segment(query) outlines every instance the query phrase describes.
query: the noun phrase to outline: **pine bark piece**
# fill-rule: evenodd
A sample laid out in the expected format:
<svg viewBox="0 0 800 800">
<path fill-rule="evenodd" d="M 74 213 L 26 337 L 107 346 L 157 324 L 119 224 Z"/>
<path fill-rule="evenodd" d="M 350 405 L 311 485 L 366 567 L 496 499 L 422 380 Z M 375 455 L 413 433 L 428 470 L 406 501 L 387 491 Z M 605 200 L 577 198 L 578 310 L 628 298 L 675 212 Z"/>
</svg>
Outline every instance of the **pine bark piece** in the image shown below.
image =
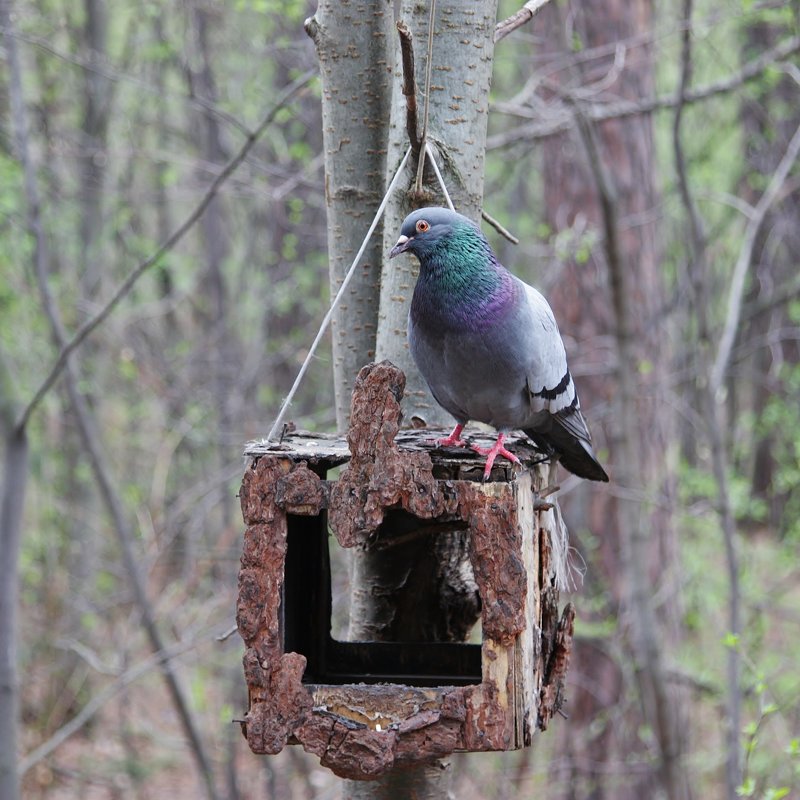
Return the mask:
<svg viewBox="0 0 800 800">
<path fill-rule="evenodd" d="M 305 433 L 290 434 L 279 447 L 254 444 L 247 452 L 253 459 L 245 474 L 240 497 L 246 528 L 241 563 L 237 620 L 245 645 L 244 665 L 250 703 L 242 728 L 255 753 L 274 754 L 288 743 L 299 743 L 340 777 L 370 781 L 397 766 L 422 763 L 458 751 L 508 750 L 530 745 L 536 728 L 544 729 L 559 706 L 572 638 L 572 610 L 558 624 L 557 594 L 550 559 L 551 511 L 537 508 L 537 497 L 549 484 L 549 465 L 537 465 L 487 484 L 447 476 L 463 474 L 458 456 L 432 451 L 423 444 L 432 431 L 399 434 L 404 373 L 387 362 L 363 368 L 356 382 L 348 443 L 351 459 L 337 481 L 327 481 L 327 470 L 342 462 L 342 444 Z M 420 527 L 399 534 L 404 537 L 439 537 L 454 527 L 467 533 L 469 559 L 480 599 L 483 637 L 481 679 L 476 684 L 428 687 L 391 683 L 303 683 L 309 665 L 305 654 L 284 651 L 284 610 L 288 530 L 301 516 L 306 520 L 293 536 L 327 536 L 327 525 L 344 547 L 387 547 L 385 527 L 393 525 L 398 515 Z M 329 620 L 308 620 L 328 631 Z M 472 461 L 472 455 L 465 452 L 461 461 Z M 409 643 L 413 650 L 426 645 Z"/>
</svg>

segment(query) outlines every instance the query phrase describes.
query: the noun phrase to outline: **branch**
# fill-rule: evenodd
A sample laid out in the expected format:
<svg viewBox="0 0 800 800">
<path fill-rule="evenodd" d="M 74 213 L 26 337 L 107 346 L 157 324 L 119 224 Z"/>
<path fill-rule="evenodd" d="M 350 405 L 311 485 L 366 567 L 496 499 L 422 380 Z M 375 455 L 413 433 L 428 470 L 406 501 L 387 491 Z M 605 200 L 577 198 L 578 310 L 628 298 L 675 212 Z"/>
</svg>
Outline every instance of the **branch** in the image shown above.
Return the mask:
<svg viewBox="0 0 800 800">
<path fill-rule="evenodd" d="M 406 124 L 409 140 L 414 156 L 418 157 L 421 145 L 418 123 L 418 108 L 416 94 L 415 63 L 413 48 L 413 36 L 404 21 L 398 20 L 396 25 L 400 41 L 401 56 L 403 76 L 402 91 L 406 99 Z"/>
<path fill-rule="evenodd" d="M 515 245 L 519 244 L 519 239 L 504 227 L 498 220 L 493 217 L 486 211 L 482 210 L 481 214 L 483 219 L 499 233 L 510 242 Z"/>
<path fill-rule="evenodd" d="M 674 153 L 680 194 L 687 213 L 691 233 L 689 247 L 691 292 L 698 328 L 701 408 L 704 414 L 711 452 L 712 469 L 716 485 L 717 507 L 724 546 L 728 583 L 728 617 L 729 633 L 735 637 L 741 633 L 741 597 L 736 522 L 733 512 L 727 474 L 729 461 L 720 410 L 716 398 L 716 388 L 707 379 L 711 364 L 711 342 L 708 310 L 710 306 L 708 283 L 710 277 L 707 254 L 707 242 L 702 219 L 690 191 L 681 138 L 681 124 L 692 73 L 691 31 L 688 26 L 682 34 L 681 53 L 681 76 L 677 93 L 678 101 L 672 132 Z M 738 647 L 729 647 L 726 656 L 727 681 L 726 702 L 727 720 L 725 735 L 727 753 L 725 771 L 727 794 L 732 798 L 741 782 L 741 752 L 739 738 L 741 719 L 741 665 Z M 683 0 L 683 17 L 690 23 L 693 10 L 693 0 Z"/>
<path fill-rule="evenodd" d="M 280 110 L 305 87 L 316 74 L 316 70 L 310 70 L 290 84 L 279 97 L 275 104 L 254 131 L 249 134 L 241 148 L 227 164 L 212 183 L 193 212 L 157 249 L 151 256 L 137 266 L 121 284 L 103 308 L 93 317 L 83 324 L 70 340 L 64 344 L 50 371 L 15 424 L 18 429 L 26 427 L 30 417 L 60 375 L 67 363 L 68 358 L 83 342 L 111 313 L 118 304 L 130 291 L 142 275 L 157 263 L 181 241 L 186 234 L 199 220 L 224 183 L 234 173 Z"/>
<path fill-rule="evenodd" d="M 636 673 L 640 696 L 643 700 L 644 718 L 652 726 L 658 742 L 661 778 L 667 795 L 673 798 L 688 796 L 681 767 L 683 753 L 680 742 L 678 712 L 667 692 L 664 677 L 664 655 L 645 567 L 650 546 L 647 527 L 642 525 L 639 506 L 629 500 L 618 504 L 617 519 L 623 580 L 627 585 L 623 590 L 623 606 L 630 621 L 632 651 L 639 664 Z M 605 253 L 614 318 L 614 332 L 617 360 L 616 412 L 619 422 L 618 437 L 619 459 L 616 463 L 616 482 L 626 490 L 641 491 L 642 483 L 638 443 L 635 439 L 636 407 L 635 399 L 637 359 L 634 324 L 631 309 L 634 300 L 619 232 L 619 191 L 613 176 L 602 159 L 596 128 L 583 113 L 579 101 L 573 103 L 575 123 L 583 144 L 601 206 Z"/>
<path fill-rule="evenodd" d="M 429 0 L 428 34 L 426 58 L 424 98 L 422 130 L 420 137 L 420 152 L 418 156 L 415 186 L 415 193 L 418 198 L 423 195 L 423 185 L 424 169 L 427 153 L 429 116 L 431 101 L 433 60 L 433 45 L 435 29 L 436 0 Z"/>
<path fill-rule="evenodd" d="M 494 41 L 497 43 L 518 28 L 530 21 L 550 0 L 528 0 L 523 7 L 506 19 L 498 23 L 495 28 Z"/>
<path fill-rule="evenodd" d="M 734 270 L 728 300 L 728 308 L 724 328 L 710 377 L 711 388 L 716 393 L 721 386 L 729 363 L 731 352 L 739 325 L 746 277 L 751 263 L 756 240 L 766 216 L 772 206 L 781 196 L 784 183 L 800 154 L 800 126 L 798 126 L 784 154 L 767 187 L 755 207 L 753 215 L 749 220 L 745 232 L 745 237 Z"/>
<path fill-rule="evenodd" d="M 90 699 L 72 719 L 60 728 L 48 739 L 20 760 L 18 769 L 20 777 L 53 752 L 88 722 L 104 705 L 120 692 L 152 670 L 161 667 L 169 661 L 195 648 L 206 640 L 199 639 L 187 642 L 179 642 L 152 655 L 124 672 L 110 684 Z"/>
<path fill-rule="evenodd" d="M 678 107 L 681 103 L 692 104 L 732 91 L 751 81 L 761 77 L 766 69 L 800 51 L 800 36 L 793 36 L 765 51 L 747 64 L 739 71 L 725 78 L 694 89 L 687 89 L 682 98 L 678 91 L 636 101 L 622 101 L 584 106 L 583 112 L 588 119 L 593 122 L 624 118 Z M 495 149 L 517 143 L 544 139 L 570 130 L 573 124 L 573 117 L 567 109 L 559 108 L 553 113 L 554 118 L 545 122 L 539 121 L 525 124 L 487 139 L 487 149 Z M 502 113 L 541 118 L 540 112 L 520 106 L 498 103 L 493 108 Z M 569 101 L 569 94 L 563 97 Z"/>
</svg>

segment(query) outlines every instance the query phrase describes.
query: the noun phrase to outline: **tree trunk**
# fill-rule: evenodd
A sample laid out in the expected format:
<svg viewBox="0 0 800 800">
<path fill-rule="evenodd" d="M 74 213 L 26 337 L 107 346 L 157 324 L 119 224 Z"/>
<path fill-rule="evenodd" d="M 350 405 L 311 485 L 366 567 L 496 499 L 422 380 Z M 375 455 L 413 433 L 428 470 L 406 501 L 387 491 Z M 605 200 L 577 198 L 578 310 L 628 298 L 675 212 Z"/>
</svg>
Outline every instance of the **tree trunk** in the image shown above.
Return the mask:
<svg viewBox="0 0 800 800">
<path fill-rule="evenodd" d="M 0 799 L 15 800 L 19 797 L 19 782 L 17 773 L 19 705 L 19 688 L 17 670 L 18 586 L 18 568 L 22 529 L 22 520 L 28 472 L 28 444 L 26 431 L 15 427 L 16 410 L 14 385 L 4 354 L 0 353 L 0 428 L 4 449 L 4 459 L 0 500 Z M 6 25 L 5 13 L 0 13 L 0 24 Z"/>
<path fill-rule="evenodd" d="M 344 3 L 333 0 L 322 0 L 313 16 L 306 21 L 306 31 L 315 44 L 321 68 L 322 88 L 323 138 L 331 297 L 336 293 L 365 235 L 385 190 L 387 128 L 391 95 L 390 50 L 393 35 L 391 2 L 362 0 Z M 353 382 L 361 367 L 374 359 L 382 246 L 381 227 L 376 231 L 332 320 L 332 337 L 337 428 L 346 431 Z"/>
<path fill-rule="evenodd" d="M 400 79 L 398 47 L 390 3 L 338 2 L 323 0 L 305 28 L 316 44 L 322 72 L 323 118 L 331 289 L 335 292 L 367 230 L 369 222 L 407 145 L 404 111 L 399 109 Z M 434 74 L 430 116 L 431 140 L 448 159 L 445 175 L 459 209 L 477 220 L 483 193 L 483 160 L 497 2 L 457 1 L 439 5 L 433 58 Z M 389 358 L 406 372 L 412 404 L 406 410 L 431 424 L 447 417 L 425 394 L 415 368 L 409 362 L 405 340 L 406 319 L 413 283 L 410 263 L 384 265 L 384 254 L 396 240 L 401 222 L 411 205 L 405 192 L 398 189 L 389 206 L 383 228 L 378 229 L 333 320 L 334 378 L 338 428 L 345 429 L 354 379 L 360 367 L 376 358 L 376 332 L 380 359 Z M 475 595 L 466 582 L 454 580 L 464 556 L 463 531 L 436 540 L 451 543 L 426 556 L 431 573 L 440 579 L 427 581 L 428 596 L 410 598 L 398 590 L 419 558 L 418 547 L 386 560 L 358 552 L 354 559 L 350 636 L 375 640 L 398 637 L 404 640 L 446 638 L 453 615 L 475 613 Z M 383 797 L 445 797 L 450 770 L 439 762 L 402 773 L 392 773 L 377 782 L 346 782 L 343 795 L 348 798 Z M 418 4 L 403 2 L 401 16 L 416 35 L 418 60 L 424 64 L 419 45 L 427 40 L 428 10 Z M 432 612 L 426 619 L 403 608 L 409 601 Z M 404 619 L 402 624 L 387 627 L 384 613 Z M 394 598 L 387 604 L 376 603 L 377 595 L 385 590 Z M 408 189 L 414 172 L 409 169 L 401 188 Z M 464 637 L 463 625 L 449 636 Z M 381 299 L 380 322 L 376 312 Z"/>
<path fill-rule="evenodd" d="M 753 354 L 745 358 L 728 380 L 729 419 L 736 419 L 736 407 L 751 408 L 757 421 L 761 423 L 766 408 L 780 396 L 791 396 L 792 391 L 785 381 L 785 369 L 800 364 L 800 342 L 775 333 L 793 327 L 786 302 L 775 306 L 769 301 L 797 279 L 797 265 L 800 261 L 800 237 L 797 230 L 797 220 L 800 216 L 800 194 L 788 192 L 768 215 L 754 248 L 752 284 L 748 293 L 747 306 L 763 309 L 746 317 L 737 337 L 737 346 Z M 793 78 L 786 73 L 775 83 L 767 82 L 763 89 L 753 88 L 757 96 L 747 95 L 740 110 L 744 139 L 748 181 L 742 188 L 742 197 L 753 205 L 761 192 L 752 185 L 752 176 L 761 176 L 765 181 L 772 175 L 800 119 L 795 99 L 797 87 Z M 781 434 L 782 425 L 764 426 L 765 430 L 754 430 L 751 445 L 742 449 L 753 456 L 749 467 L 754 495 L 763 500 L 769 511 L 768 523 L 771 528 L 783 533 L 797 515 L 784 513 L 792 491 L 781 487 L 778 474 L 782 454 L 792 457 L 792 447 Z M 788 34 L 785 25 L 760 21 L 746 28 L 743 61 L 769 48 Z"/>
<path fill-rule="evenodd" d="M 402 0 L 399 17 L 412 32 L 414 46 L 418 110 L 421 123 L 425 101 L 429 99 L 428 140 L 436 152 L 436 158 L 456 210 L 479 223 L 483 202 L 484 162 L 497 7 L 497 0 L 454 0 L 438 4 L 432 53 L 430 98 L 425 98 L 430 4 Z M 385 264 L 382 274 L 376 360 L 388 359 L 405 371 L 407 383 L 403 404 L 407 420 L 415 424 L 452 425 L 453 419 L 434 401 L 414 364 L 406 343 L 406 327 L 412 292 L 418 273 L 418 262 L 408 254 Z M 396 242 L 402 221 L 411 210 L 428 205 L 446 205 L 433 171 L 426 165 L 422 195 L 415 194 L 416 163 L 412 160 L 398 189 L 390 200 L 385 214 L 383 250 L 387 253 Z M 402 97 L 400 54 L 396 47 L 391 125 L 389 131 L 389 166 L 396 165 L 409 145 L 406 122 L 406 107 Z"/>
<path fill-rule="evenodd" d="M 467 553 L 466 533 L 456 530 L 436 539 L 433 549 L 428 541 L 404 546 L 388 556 L 359 550 L 354 552 L 349 639 L 425 641 L 464 641 L 479 611 Z M 497 2 L 476 3 L 464 0 L 438 5 L 434 28 L 428 127 L 428 140 L 434 148 L 451 197 L 458 210 L 479 222 L 483 196 L 484 157 Z M 407 374 L 403 403 L 406 420 L 431 425 L 452 423 L 452 419 L 433 399 L 411 360 L 406 341 L 406 321 L 419 266 L 414 258 L 406 257 L 384 264 L 381 280 L 381 300 L 376 360 L 390 360 Z M 376 782 L 345 782 L 344 796 L 348 799 L 446 797 L 452 776 L 448 761 L 439 761 L 408 771 L 394 771 Z M 390 198 L 385 215 L 383 248 L 386 253 L 395 244 L 403 218 L 414 207 L 445 203 L 431 168 L 425 168 L 423 195 L 413 193 L 417 166 L 412 162 L 394 195 Z M 407 0 L 401 4 L 400 17 L 414 36 L 418 109 L 423 113 L 426 85 L 429 6 Z M 408 146 L 405 103 L 401 99 L 401 66 L 397 47 L 389 146 L 391 168 Z"/>
<path fill-rule="evenodd" d="M 609 446 L 613 482 L 637 494 L 668 496 L 673 492 L 669 463 L 664 461 L 670 439 L 672 412 L 656 402 L 664 393 L 669 354 L 650 323 L 663 300 L 656 229 L 648 214 L 657 205 L 652 120 L 646 116 L 592 126 L 575 104 L 576 131 L 548 139 L 543 146 L 544 205 L 553 235 L 572 227 L 579 214 L 600 233 L 601 248 L 593 248 L 589 264 L 568 263 L 550 297 L 564 334 L 585 345 L 571 360 L 585 406 L 591 409 L 611 405 L 613 418 L 591 418 L 599 447 Z M 669 568 L 674 560 L 676 536 L 667 514 L 583 486 L 564 503 L 571 529 L 587 526 L 600 540 L 599 561 L 589 568 L 601 574 L 620 610 L 635 668 L 642 718 L 652 729 L 660 746 L 658 771 L 613 789 L 614 798 L 645 796 L 660 785 L 670 798 L 686 798 L 688 789 L 683 771 L 678 706 L 665 684 L 663 644 L 674 610 L 652 606 L 653 585 L 675 579 Z M 639 0 L 631 6 L 591 0 L 587 3 L 569 4 L 569 25 L 582 50 L 645 34 L 650 28 L 650 0 Z M 571 719 L 593 720 L 599 707 L 624 690 L 618 665 L 610 657 L 594 662 L 589 648 L 578 646 L 573 670 L 590 679 L 594 692 L 577 691 Z M 626 52 L 625 66 L 609 88 L 615 97 L 634 99 L 653 94 L 652 54 L 646 45 Z M 625 739 L 621 728 L 607 727 L 591 741 L 587 755 L 591 763 L 614 761 L 646 746 L 636 738 Z M 598 83 L 612 73 L 613 52 L 608 59 L 580 60 L 571 70 L 547 74 L 567 94 L 576 87 Z M 564 10 L 552 3 L 540 15 L 545 48 L 555 61 L 568 57 L 574 42 L 566 42 Z M 593 798 L 605 797 L 603 768 L 588 776 Z M 599 343 L 611 333 L 611 352 Z M 636 218 L 637 224 L 621 225 L 621 221 Z M 609 375 L 608 362 L 617 364 Z M 579 377 L 584 371 L 596 377 Z M 675 593 L 661 590 L 666 598 Z"/>
<path fill-rule="evenodd" d="M 80 237 L 84 255 L 84 272 L 81 278 L 81 283 L 87 296 L 92 297 L 96 295 L 103 273 L 103 260 L 101 256 L 101 235 L 103 227 L 103 198 L 107 158 L 106 148 L 113 89 L 113 82 L 99 69 L 94 69 L 95 64 L 102 66 L 107 57 L 108 33 L 108 14 L 104 0 L 84 0 L 84 10 L 83 43 L 89 58 L 89 67 L 83 71 L 84 85 L 79 167 L 81 216 Z"/>
<path fill-rule="evenodd" d="M 16 424 L 17 411 L 14 380 L 4 353 L 0 351 L 0 428 L 4 449 L 4 459 L 0 500 L 0 800 L 18 800 L 20 793 L 19 778 L 17 770 L 19 713 L 20 709 L 17 664 L 19 557 L 22 535 L 22 519 L 28 475 L 28 442 L 26 429 Z M 20 145 L 19 139 L 27 134 L 23 121 L 25 113 L 22 96 L 21 69 L 12 17 L 11 0 L 0 0 L 0 27 L 3 31 L 9 69 L 9 103 L 15 126 L 16 150 Z M 22 153 L 16 155 L 22 161 Z"/>
</svg>

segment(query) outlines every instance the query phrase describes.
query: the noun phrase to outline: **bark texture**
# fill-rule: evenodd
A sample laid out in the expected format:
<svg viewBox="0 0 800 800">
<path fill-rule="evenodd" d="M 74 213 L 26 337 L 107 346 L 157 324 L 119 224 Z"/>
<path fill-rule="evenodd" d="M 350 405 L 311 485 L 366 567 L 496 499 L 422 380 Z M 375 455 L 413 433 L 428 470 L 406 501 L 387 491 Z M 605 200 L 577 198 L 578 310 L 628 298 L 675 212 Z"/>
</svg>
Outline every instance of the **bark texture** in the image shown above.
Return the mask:
<svg viewBox="0 0 800 800">
<path fill-rule="evenodd" d="M 456 210 L 475 220 L 480 221 L 483 198 L 485 147 L 497 7 L 497 0 L 445 0 L 437 3 L 431 69 L 428 127 L 428 140 L 437 152 L 437 160 Z M 404 256 L 385 263 L 381 279 L 380 312 L 376 360 L 387 359 L 398 365 L 408 377 L 404 405 L 407 420 L 415 424 L 446 425 L 452 422 L 450 416 L 432 399 L 411 358 L 406 341 L 406 325 L 411 296 L 418 272 L 418 264 L 412 256 Z M 390 200 L 384 219 L 384 252 L 396 243 L 402 221 L 411 210 L 428 205 L 446 205 L 433 171 L 426 167 L 422 194 L 415 194 L 416 163 L 412 159 L 398 190 Z M 415 57 L 418 112 L 421 122 L 425 101 L 427 62 L 426 50 L 429 26 L 429 5 L 403 0 L 398 14 L 413 36 Z M 389 135 L 389 166 L 396 165 L 409 145 L 406 123 L 406 104 L 402 97 L 400 48 L 395 34 L 393 99 Z"/>
<path fill-rule="evenodd" d="M 23 430 L 14 430 L 10 418 L 2 429 L 5 450 L 2 495 L 0 499 L 0 794 L 3 800 L 14 800 L 19 797 L 19 781 L 17 773 L 17 754 L 18 744 L 17 729 L 19 717 L 19 690 L 17 668 L 18 592 L 19 582 L 18 567 L 22 530 L 22 519 L 27 481 L 28 455 L 27 433 Z M 8 398 L 0 396 L 0 404 Z"/>
<path fill-rule="evenodd" d="M 391 95 L 389 61 L 390 37 L 394 35 L 392 5 L 388 0 L 322 0 L 313 16 L 306 21 L 306 31 L 314 42 L 319 60 L 322 80 L 323 143 L 325 158 L 325 188 L 328 219 L 328 242 L 331 297 L 336 293 L 363 239 L 383 195 L 386 168 L 387 128 Z M 382 230 L 379 225 L 332 320 L 332 330 L 337 428 L 346 429 L 353 383 L 360 367 L 374 358 L 382 255 Z"/>
<path fill-rule="evenodd" d="M 659 269 L 659 250 L 653 211 L 657 206 L 652 128 L 650 117 L 589 123 L 581 108 L 580 87 L 595 87 L 592 99 L 625 98 L 633 100 L 653 93 L 652 57 L 648 45 L 625 48 L 624 66 L 615 65 L 613 51 L 608 57 L 574 61 L 575 67 L 550 74 L 551 100 L 561 95 L 574 115 L 573 133 L 555 136 L 542 145 L 546 219 L 554 235 L 587 227 L 599 235 L 588 264 L 567 263 L 549 297 L 564 333 L 583 344 L 571 362 L 586 407 L 598 409 L 606 405 L 614 412 L 607 419 L 595 418 L 594 433 L 600 447 L 610 447 L 612 480 L 640 496 L 659 497 L 662 501 L 649 508 L 632 499 L 581 489 L 568 508 L 572 527 L 586 527 L 599 535 L 599 568 L 613 600 L 605 614 L 619 613 L 635 665 L 636 686 L 644 719 L 655 733 L 659 752 L 658 769 L 626 786 L 614 786 L 614 798 L 639 797 L 661 790 L 673 799 L 687 797 L 688 790 L 682 765 L 683 751 L 679 706 L 665 679 L 663 642 L 674 618 L 671 606 L 654 607 L 654 585 L 663 598 L 676 596 L 664 583 L 674 581 L 669 566 L 674 562 L 675 534 L 665 510 L 673 487 L 667 453 L 673 414 L 664 402 L 669 355 L 660 332 L 651 325 L 664 296 Z M 585 49 L 631 40 L 650 28 L 650 0 L 627 4 L 594 1 L 562 7 L 550 3 L 538 17 L 545 50 L 566 65 L 575 37 Z M 580 673 L 588 691 L 578 693 L 571 717 L 591 721 L 624 690 L 620 667 L 612 658 L 593 659 L 595 651 L 589 646 L 576 650 Z M 580 760 L 598 765 L 617 759 L 617 753 L 646 748 L 644 743 L 623 733 L 635 726 L 601 727 Z M 604 769 L 577 772 L 575 778 L 598 798 L 606 796 Z"/>
</svg>

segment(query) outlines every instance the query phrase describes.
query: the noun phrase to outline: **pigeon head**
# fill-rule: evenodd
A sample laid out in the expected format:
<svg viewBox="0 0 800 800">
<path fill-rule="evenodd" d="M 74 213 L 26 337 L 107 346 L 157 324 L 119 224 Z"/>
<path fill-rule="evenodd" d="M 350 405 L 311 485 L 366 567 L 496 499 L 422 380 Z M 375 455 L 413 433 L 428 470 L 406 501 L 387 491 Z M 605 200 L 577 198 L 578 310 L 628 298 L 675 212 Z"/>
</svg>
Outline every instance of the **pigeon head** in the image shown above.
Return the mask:
<svg viewBox="0 0 800 800">
<path fill-rule="evenodd" d="M 470 219 L 443 207 L 428 207 L 416 210 L 407 216 L 403 222 L 397 243 L 389 254 L 390 259 L 404 252 L 411 252 L 422 261 L 443 246 L 447 247 L 454 239 L 462 238 L 466 233 L 471 237 L 477 234 L 478 238 L 483 239 L 479 229 Z"/>
</svg>

